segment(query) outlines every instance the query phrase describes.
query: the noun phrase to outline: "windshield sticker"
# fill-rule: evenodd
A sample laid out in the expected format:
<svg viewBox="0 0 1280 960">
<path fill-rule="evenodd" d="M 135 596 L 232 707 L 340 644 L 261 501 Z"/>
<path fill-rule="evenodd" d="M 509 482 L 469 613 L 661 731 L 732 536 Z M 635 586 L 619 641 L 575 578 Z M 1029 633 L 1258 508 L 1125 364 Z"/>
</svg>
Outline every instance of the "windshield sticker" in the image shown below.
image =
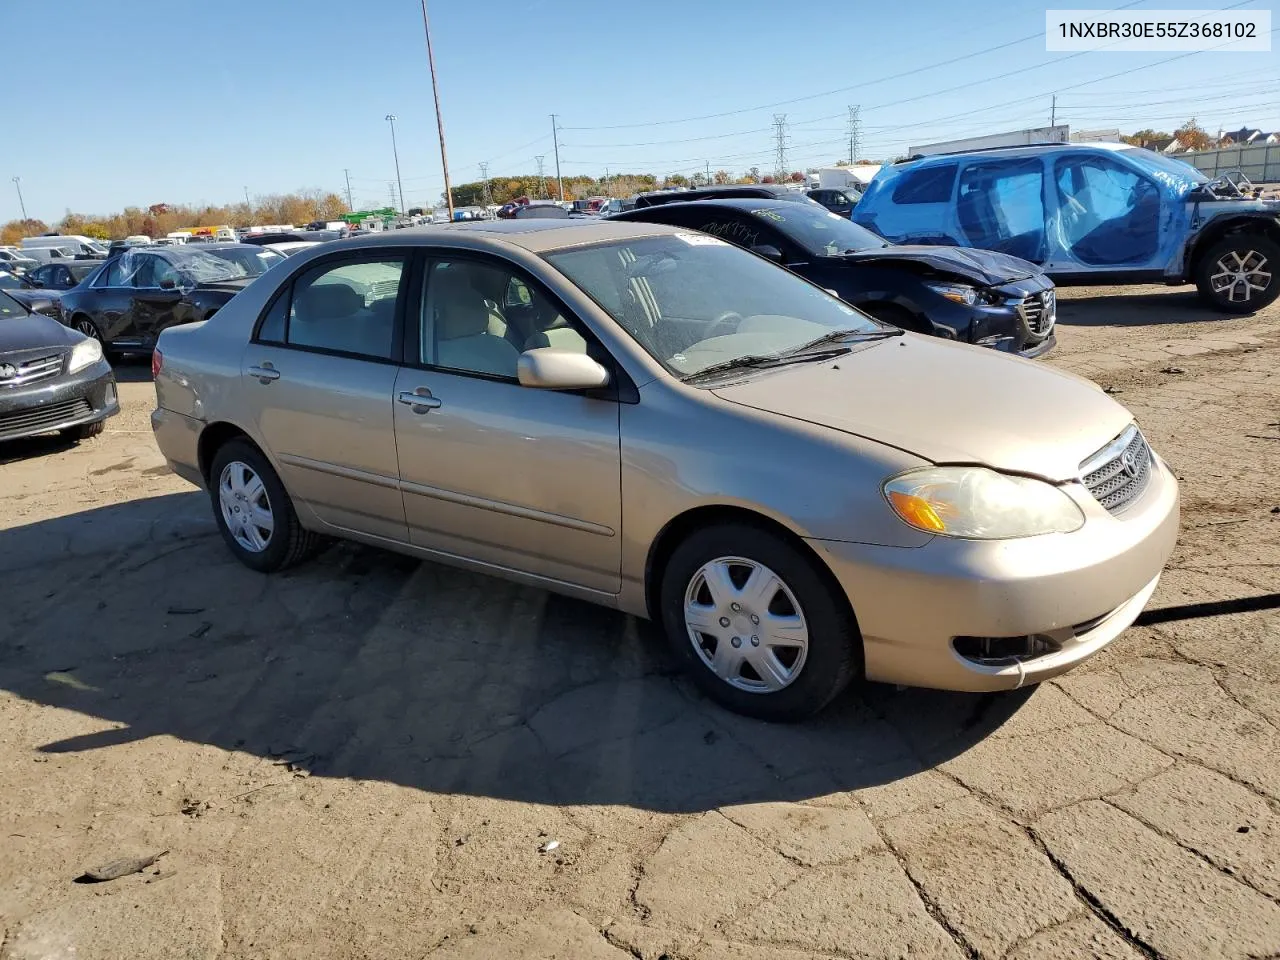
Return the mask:
<svg viewBox="0 0 1280 960">
<path fill-rule="evenodd" d="M 690 245 L 727 245 L 725 241 L 721 240 L 716 237 L 704 234 L 684 233 L 678 233 L 674 235 L 679 239 Z"/>
<path fill-rule="evenodd" d="M 765 208 L 750 211 L 753 215 L 773 220 L 780 223 L 786 222 L 784 216 L 773 209 Z"/>
</svg>

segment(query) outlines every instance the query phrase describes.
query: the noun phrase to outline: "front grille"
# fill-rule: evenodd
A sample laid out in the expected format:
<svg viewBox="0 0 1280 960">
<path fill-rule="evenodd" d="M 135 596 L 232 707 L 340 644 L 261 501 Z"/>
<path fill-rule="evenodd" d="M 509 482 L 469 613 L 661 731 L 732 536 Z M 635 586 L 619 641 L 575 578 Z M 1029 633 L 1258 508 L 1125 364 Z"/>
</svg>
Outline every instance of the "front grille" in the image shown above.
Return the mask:
<svg viewBox="0 0 1280 960">
<path fill-rule="evenodd" d="M 1039 338 L 1047 337 L 1052 330 L 1056 320 L 1056 292 L 1052 288 L 1027 297 L 1017 307 L 1018 312 L 1031 334 Z"/>
<path fill-rule="evenodd" d="M 379 300 L 397 296 L 400 281 L 399 277 L 376 281 L 371 283 L 365 296 L 367 306 Z"/>
<path fill-rule="evenodd" d="M 7 362 L 0 358 L 0 388 L 24 385 L 57 376 L 63 371 L 63 354 L 54 354 L 17 363 Z"/>
<path fill-rule="evenodd" d="M 84 398 L 51 405 L 24 410 L 0 416 L 0 439 L 53 429 L 63 423 L 89 414 L 92 410 L 90 403 Z"/>
<path fill-rule="evenodd" d="M 1143 493 L 1150 480 L 1152 462 L 1150 448 L 1136 426 L 1130 426 L 1116 439 L 1081 464 L 1081 480 L 1098 502 L 1113 515 L 1120 512 Z"/>
</svg>

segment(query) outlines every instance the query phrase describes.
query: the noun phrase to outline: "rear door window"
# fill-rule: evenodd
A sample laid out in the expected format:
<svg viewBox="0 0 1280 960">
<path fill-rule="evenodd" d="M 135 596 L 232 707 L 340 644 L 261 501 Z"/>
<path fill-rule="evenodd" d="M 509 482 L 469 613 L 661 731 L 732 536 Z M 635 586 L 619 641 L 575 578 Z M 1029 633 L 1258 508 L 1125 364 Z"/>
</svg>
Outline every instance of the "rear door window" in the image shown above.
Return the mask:
<svg viewBox="0 0 1280 960">
<path fill-rule="evenodd" d="M 960 226 L 969 245 L 1001 252 L 1039 263 L 1045 260 L 1045 224 L 1044 173 L 1041 159 L 1033 157 L 989 160 L 970 163 L 961 174 L 956 209 Z"/>
</svg>

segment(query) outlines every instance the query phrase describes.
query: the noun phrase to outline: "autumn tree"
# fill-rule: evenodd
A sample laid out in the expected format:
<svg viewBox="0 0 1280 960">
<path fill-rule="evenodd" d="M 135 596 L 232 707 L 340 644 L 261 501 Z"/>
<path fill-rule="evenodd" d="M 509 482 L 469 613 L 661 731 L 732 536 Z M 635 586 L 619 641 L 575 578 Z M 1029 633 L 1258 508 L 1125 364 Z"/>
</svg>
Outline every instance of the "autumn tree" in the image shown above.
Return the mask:
<svg viewBox="0 0 1280 960">
<path fill-rule="evenodd" d="M 714 184 L 723 185 L 731 183 L 733 180 L 733 176 L 729 171 L 721 169 L 714 172 L 713 177 Z"/>
<path fill-rule="evenodd" d="M 1173 136 L 1186 148 L 1196 150 L 1203 150 L 1210 149 L 1214 144 L 1213 138 L 1197 123 L 1196 118 L 1192 117 L 1184 125 L 1173 132 Z"/>
<path fill-rule="evenodd" d="M 7 222 L 0 229 L 0 244 L 7 245 L 17 245 L 22 238 L 41 235 L 50 231 L 50 227 L 43 221 L 31 218 L 24 220 L 15 220 Z"/>
</svg>

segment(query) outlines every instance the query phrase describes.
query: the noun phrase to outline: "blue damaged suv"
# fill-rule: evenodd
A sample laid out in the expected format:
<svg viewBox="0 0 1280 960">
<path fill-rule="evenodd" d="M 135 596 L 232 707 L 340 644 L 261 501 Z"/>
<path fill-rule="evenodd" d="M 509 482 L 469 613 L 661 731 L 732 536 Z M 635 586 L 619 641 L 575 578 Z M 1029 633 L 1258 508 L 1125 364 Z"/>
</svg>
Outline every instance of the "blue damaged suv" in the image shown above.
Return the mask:
<svg viewBox="0 0 1280 960">
<path fill-rule="evenodd" d="M 1036 263 L 1057 283 L 1195 283 L 1202 297 L 1216 308 L 1233 313 L 1251 313 L 1274 301 L 1280 293 L 1280 200 L 1261 200 L 1261 192 L 1239 174 L 1211 180 L 1186 163 L 1147 150 L 1119 144 L 1052 143 L 916 157 L 883 167 L 853 211 L 852 220 L 895 243 L 956 245 L 999 251 Z"/>
</svg>

